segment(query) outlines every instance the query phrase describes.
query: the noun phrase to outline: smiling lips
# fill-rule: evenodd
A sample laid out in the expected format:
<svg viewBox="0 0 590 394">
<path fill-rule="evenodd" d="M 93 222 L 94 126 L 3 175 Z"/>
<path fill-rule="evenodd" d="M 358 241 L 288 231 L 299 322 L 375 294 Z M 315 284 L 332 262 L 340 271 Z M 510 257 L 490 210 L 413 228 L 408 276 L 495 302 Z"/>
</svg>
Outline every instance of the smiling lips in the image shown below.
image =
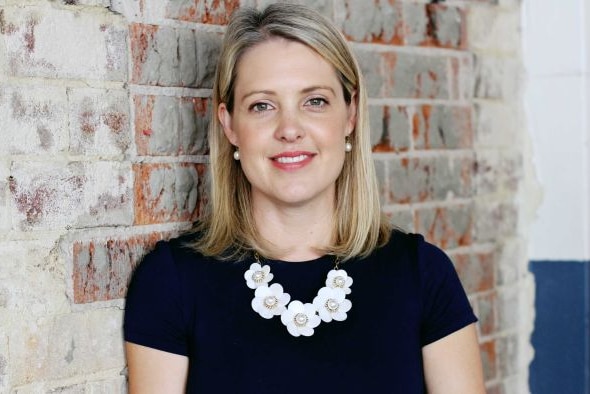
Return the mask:
<svg viewBox="0 0 590 394">
<path fill-rule="evenodd" d="M 274 156 L 270 158 L 274 166 L 280 169 L 287 170 L 293 170 L 298 169 L 305 166 L 312 160 L 315 155 L 309 152 L 285 152 Z"/>
</svg>

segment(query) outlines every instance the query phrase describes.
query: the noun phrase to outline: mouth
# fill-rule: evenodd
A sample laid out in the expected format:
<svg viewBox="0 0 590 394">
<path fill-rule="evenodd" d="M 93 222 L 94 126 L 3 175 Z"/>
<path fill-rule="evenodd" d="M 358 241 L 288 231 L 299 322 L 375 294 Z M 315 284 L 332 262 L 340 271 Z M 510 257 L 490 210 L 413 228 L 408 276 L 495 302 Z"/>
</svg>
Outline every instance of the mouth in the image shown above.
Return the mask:
<svg viewBox="0 0 590 394">
<path fill-rule="evenodd" d="M 282 156 L 272 158 L 279 163 L 285 164 L 298 163 L 303 161 L 309 157 L 311 156 L 304 154 L 300 154 L 302 155 L 294 156 Z"/>
<path fill-rule="evenodd" d="M 282 169 L 297 169 L 308 164 L 312 160 L 315 155 L 314 153 L 302 151 L 295 152 L 283 152 L 274 156 L 270 157 L 274 165 Z"/>
</svg>

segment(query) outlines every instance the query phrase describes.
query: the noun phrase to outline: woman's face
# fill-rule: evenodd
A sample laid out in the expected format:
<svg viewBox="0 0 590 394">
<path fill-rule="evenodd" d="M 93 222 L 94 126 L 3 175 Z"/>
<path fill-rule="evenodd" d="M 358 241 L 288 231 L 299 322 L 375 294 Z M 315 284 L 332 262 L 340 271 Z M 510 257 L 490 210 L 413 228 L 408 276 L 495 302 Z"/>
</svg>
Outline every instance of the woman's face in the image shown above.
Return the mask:
<svg viewBox="0 0 590 394">
<path fill-rule="evenodd" d="M 262 43 L 246 51 L 242 56 L 237 67 L 237 77 L 234 93 L 234 110 L 230 115 L 224 103 L 219 106 L 218 115 L 227 137 L 232 144 L 239 148 L 241 166 L 252 187 L 252 202 L 262 207 L 269 203 L 278 206 L 297 206 L 320 203 L 334 204 L 335 182 L 342 169 L 345 158 L 345 137 L 353 131 L 356 117 L 356 97 L 352 98 L 350 106 L 345 103 L 341 84 L 333 67 L 318 54 L 301 43 L 277 38 Z"/>
</svg>

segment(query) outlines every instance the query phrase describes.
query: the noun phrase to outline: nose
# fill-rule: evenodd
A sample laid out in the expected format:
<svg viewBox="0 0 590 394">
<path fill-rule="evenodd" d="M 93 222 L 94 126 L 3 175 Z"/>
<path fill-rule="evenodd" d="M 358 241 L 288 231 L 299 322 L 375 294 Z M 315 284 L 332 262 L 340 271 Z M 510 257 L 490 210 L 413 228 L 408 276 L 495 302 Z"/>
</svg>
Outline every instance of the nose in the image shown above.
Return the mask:
<svg viewBox="0 0 590 394">
<path fill-rule="evenodd" d="M 275 137 L 280 140 L 284 142 L 295 142 L 301 139 L 305 135 L 304 128 L 301 122 L 299 117 L 297 115 L 296 111 L 280 111 L 279 116 L 278 123 L 275 132 Z"/>
</svg>

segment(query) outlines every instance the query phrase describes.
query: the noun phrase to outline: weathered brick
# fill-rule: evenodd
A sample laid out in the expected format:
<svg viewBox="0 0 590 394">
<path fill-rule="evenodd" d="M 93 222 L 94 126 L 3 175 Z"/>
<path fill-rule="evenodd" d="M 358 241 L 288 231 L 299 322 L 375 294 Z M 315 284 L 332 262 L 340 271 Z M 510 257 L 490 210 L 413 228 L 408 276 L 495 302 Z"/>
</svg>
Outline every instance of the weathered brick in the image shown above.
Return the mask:
<svg viewBox="0 0 590 394">
<path fill-rule="evenodd" d="M 10 75 L 57 78 L 86 78 L 102 80 L 127 81 L 127 53 L 126 48 L 127 30 L 119 18 L 107 13 L 77 13 L 72 10 L 49 7 L 31 7 L 19 8 L 5 8 L 3 15 L 2 30 L 6 33 L 0 36 L 5 42 L 7 54 L 6 59 Z M 55 49 L 58 44 L 59 50 Z"/>
<path fill-rule="evenodd" d="M 520 265 L 514 263 L 517 261 L 527 261 L 528 257 L 525 244 L 518 238 L 508 239 L 504 238 L 502 243 L 498 243 L 496 252 L 497 270 L 497 286 L 513 285 L 520 280 L 523 275 L 523 271 L 527 271 Z"/>
<path fill-rule="evenodd" d="M 17 315 L 43 316 L 48 314 L 65 313 L 66 300 L 64 291 L 63 274 L 63 268 L 53 252 L 55 245 L 55 240 L 47 240 L 21 241 L 6 241 L 0 242 L 0 256 L 2 256 L 2 264 L 0 268 L 0 299 L 0 318 L 3 304 L 7 311 Z"/>
<path fill-rule="evenodd" d="M 84 5 L 91 6 L 108 7 L 110 4 L 110 0 L 61 0 L 65 2 L 64 3 L 72 5 Z"/>
<path fill-rule="evenodd" d="M 166 17 L 172 19 L 201 23 L 222 25 L 227 24 L 231 15 L 240 5 L 240 0 L 168 0 L 166 3 Z"/>
<path fill-rule="evenodd" d="M 471 112 L 471 107 L 445 106 L 439 105 L 433 106 L 429 105 L 425 105 L 417 108 L 413 115 L 412 122 L 412 133 L 414 141 L 414 147 L 417 149 L 464 149 L 471 148 L 473 144 L 473 130 Z"/>
<path fill-rule="evenodd" d="M 484 380 L 488 381 L 496 378 L 498 373 L 497 371 L 498 367 L 497 362 L 497 356 L 496 341 L 488 341 L 480 344 L 480 350 L 484 375 Z"/>
<path fill-rule="evenodd" d="M 195 220 L 201 215 L 208 200 L 206 166 L 202 164 L 187 163 L 169 164 L 146 164 L 134 164 L 135 182 L 135 224 L 167 223 L 172 222 L 191 222 Z"/>
<path fill-rule="evenodd" d="M 73 394 L 87 394 L 91 393 L 102 394 L 128 394 L 126 376 L 119 376 L 108 379 L 102 379 L 95 381 L 91 381 L 87 380 L 82 383 L 58 384 L 54 383 L 46 386 L 46 393 Z M 32 387 L 30 392 L 28 391 L 29 387 L 19 387 L 18 393 L 21 394 L 34 394 L 36 392 Z"/>
<path fill-rule="evenodd" d="M 387 161 L 389 189 L 386 201 L 390 203 L 407 203 L 437 200 L 444 200 L 448 198 L 467 198 L 472 196 L 472 158 L 424 157 L 422 158 L 398 158 Z"/>
<path fill-rule="evenodd" d="M 358 49 L 357 54 L 362 71 L 366 78 L 368 95 L 374 98 L 413 98 L 436 99 L 450 99 L 449 85 L 453 82 L 448 80 L 449 76 L 455 78 L 454 74 L 450 73 L 448 57 L 442 56 L 429 56 L 416 53 L 396 52 L 377 52 Z"/>
<path fill-rule="evenodd" d="M 11 229 L 11 217 L 9 207 L 9 186 L 8 181 L 10 172 L 9 167 L 9 163 L 4 161 L 0 161 L 0 231 L 5 231 Z"/>
<path fill-rule="evenodd" d="M 520 289 L 514 285 L 510 287 L 501 288 L 498 293 L 498 328 L 502 331 L 514 329 L 519 326 L 520 316 Z"/>
<path fill-rule="evenodd" d="M 380 201 L 382 205 L 386 205 L 389 201 L 389 185 L 387 173 L 387 162 L 383 160 L 374 160 L 375 169 L 376 175 L 378 182 L 378 189 Z"/>
<path fill-rule="evenodd" d="M 221 42 L 221 34 L 182 29 L 175 29 L 170 27 L 140 24 L 132 24 L 130 28 L 131 32 L 131 52 L 133 65 L 132 82 L 137 84 L 165 86 L 184 86 L 202 88 L 211 88 L 213 76 Z"/>
<path fill-rule="evenodd" d="M 487 294 L 479 295 L 476 299 L 478 322 L 479 331 L 480 335 L 485 337 L 492 335 L 496 331 L 497 323 L 496 313 L 497 311 L 496 292 L 491 292 Z"/>
<path fill-rule="evenodd" d="M 474 97 L 474 67 L 472 55 L 466 51 L 466 56 L 459 56 L 455 58 L 450 58 L 451 66 L 451 71 L 453 74 L 452 80 L 453 84 L 451 87 L 451 97 L 464 101 L 473 101 Z"/>
<path fill-rule="evenodd" d="M 506 390 L 505 392 L 504 390 L 504 386 L 502 382 L 498 383 L 495 383 L 486 385 L 486 394 L 507 394 Z M 484 374 L 484 377 L 488 375 Z"/>
<path fill-rule="evenodd" d="M 478 242 L 495 242 L 500 237 L 510 237 L 515 235 L 518 228 L 519 219 L 518 216 L 518 209 L 515 202 L 503 201 L 493 201 L 481 200 L 476 202 L 476 207 L 474 233 L 474 239 Z"/>
<path fill-rule="evenodd" d="M 25 229 L 55 229 L 66 226 L 83 227 L 102 225 L 123 225 L 132 223 L 131 168 L 128 164 L 109 162 L 83 163 L 79 162 L 63 163 L 33 162 L 15 162 L 12 167 L 9 185 L 14 207 L 11 213 L 15 221 L 19 222 L 19 227 Z"/>
<path fill-rule="evenodd" d="M 520 13 L 515 10 L 500 9 L 499 7 L 475 6 L 469 9 L 467 21 L 467 34 L 469 38 L 469 48 L 474 51 L 509 55 L 513 56 L 519 54 L 521 46 L 520 38 L 521 36 L 519 32 L 521 29 Z"/>
<path fill-rule="evenodd" d="M 166 233 L 152 233 L 126 238 L 114 238 L 103 240 L 84 241 L 74 242 L 72 246 L 72 284 L 73 302 L 79 304 L 123 298 L 125 296 L 130 275 L 143 256 L 160 240 L 170 236 Z"/>
<path fill-rule="evenodd" d="M 474 55 L 474 74 L 473 95 L 478 98 L 494 100 L 501 100 L 514 101 L 519 98 L 522 91 L 523 79 L 523 75 L 522 65 L 512 58 L 500 57 L 488 54 Z"/>
<path fill-rule="evenodd" d="M 196 42 L 196 53 L 197 65 L 193 83 L 191 86 L 203 88 L 212 88 L 218 58 L 220 52 L 222 35 L 217 33 L 199 32 L 195 32 Z"/>
<path fill-rule="evenodd" d="M 118 155 L 126 153 L 130 146 L 131 140 L 129 106 L 129 99 L 125 90 L 75 89 L 68 89 L 69 105 L 70 151 L 75 154 L 106 155 Z"/>
<path fill-rule="evenodd" d="M 333 13 L 334 8 L 340 6 L 342 0 L 289 0 L 288 2 L 305 5 L 317 11 L 329 19 L 333 19 Z M 241 0 L 240 2 L 241 6 L 248 6 L 248 2 L 252 2 L 256 4 L 251 4 L 251 6 L 255 5 L 256 7 L 260 9 L 264 8 L 269 5 L 278 2 L 275 0 Z"/>
<path fill-rule="evenodd" d="M 458 274 L 463 285 L 467 293 L 474 293 L 486 291 L 493 289 L 495 284 L 495 262 L 492 253 L 460 253 L 456 254 L 451 254 L 453 260 Z"/>
<path fill-rule="evenodd" d="M 137 147 L 137 153 L 141 155 L 185 155 L 204 154 L 208 152 L 207 139 L 207 131 L 210 119 L 209 100 L 205 98 L 158 96 L 134 96 L 135 112 L 135 136 Z"/>
<path fill-rule="evenodd" d="M 101 393 L 124 394 L 128 394 L 127 380 L 126 376 L 119 376 L 108 379 L 104 379 L 99 381 L 89 382 L 85 384 L 85 393 L 89 392 L 92 393 Z"/>
<path fill-rule="evenodd" d="M 8 359 L 8 337 L 4 334 L 0 334 L 0 391 L 4 392 L 8 392 L 9 382 L 9 375 L 8 366 L 9 368 Z M 4 333 L 8 332 L 2 327 L 2 323 L 0 323 L 0 332 Z"/>
<path fill-rule="evenodd" d="M 120 328 L 122 324 L 122 311 L 115 309 L 103 309 L 80 313 L 71 313 L 35 319 L 25 319 L 15 322 L 10 328 L 9 335 L 11 339 L 11 383 L 14 387 L 31 383 L 68 378 L 77 375 L 90 374 L 109 369 L 123 369 L 124 365 L 123 341 L 121 339 Z"/>
<path fill-rule="evenodd" d="M 180 29 L 177 31 L 178 35 L 178 54 L 180 81 L 180 86 L 194 86 L 196 83 L 197 72 L 199 61 L 201 59 L 197 59 L 197 46 L 200 45 L 196 41 L 195 31 L 187 29 Z"/>
<path fill-rule="evenodd" d="M 424 234 L 427 240 L 439 246 L 444 249 L 470 245 L 472 241 L 471 233 L 473 217 L 473 208 L 470 204 L 464 205 L 442 207 L 417 209 L 415 213 L 415 228 L 418 233 Z"/>
<path fill-rule="evenodd" d="M 474 187 L 478 195 L 512 193 L 516 192 L 524 175 L 522 154 L 518 151 L 500 150 L 477 151 L 474 166 Z"/>
<path fill-rule="evenodd" d="M 178 86 L 180 81 L 179 59 L 177 35 L 174 28 L 162 26 L 139 24 L 132 24 L 130 27 L 131 45 L 131 52 L 133 64 L 132 83 L 153 85 L 170 86 Z"/>
<path fill-rule="evenodd" d="M 402 44 L 404 40 L 404 29 L 402 7 L 400 3 L 383 0 L 376 0 L 371 8 L 365 2 L 350 0 L 345 0 L 341 6 L 345 7 L 345 18 L 341 24 L 341 29 L 349 40 L 360 42 L 369 42 L 398 45 Z"/>
<path fill-rule="evenodd" d="M 391 224 L 396 228 L 401 230 L 405 232 L 416 232 L 414 225 L 413 219 L 413 215 L 411 211 L 406 209 L 407 210 L 395 210 L 386 212 L 387 217 L 391 219 Z"/>
<path fill-rule="evenodd" d="M 54 153 L 61 152 L 67 148 L 67 100 L 65 88 L 51 87 L 0 87 L 0 111 L 2 143 L 0 147 L 0 154 Z"/>
<path fill-rule="evenodd" d="M 477 104 L 474 106 L 476 119 L 475 136 L 475 143 L 477 147 L 486 148 L 506 148 L 522 145 L 522 137 L 518 131 L 524 123 L 521 112 L 518 106 L 505 103 L 493 103 L 487 102 L 484 104 Z"/>
<path fill-rule="evenodd" d="M 109 4 L 109 9 L 114 12 L 123 15 L 127 21 L 135 21 L 139 20 L 142 16 L 142 11 L 145 6 L 145 2 L 139 1 L 117 0 L 108 0 Z"/>
<path fill-rule="evenodd" d="M 502 337 L 501 337 L 496 340 L 497 344 L 498 364 L 498 368 L 499 376 L 503 378 L 516 374 L 519 370 L 520 354 L 519 350 L 520 340 L 518 336 L 516 334 Z"/>
<path fill-rule="evenodd" d="M 438 4 L 407 3 L 403 5 L 404 35 L 406 45 L 419 46 L 431 46 L 462 49 L 466 46 L 466 23 L 464 13 L 460 8 Z"/>
<path fill-rule="evenodd" d="M 388 106 L 370 106 L 369 111 L 371 130 L 371 144 L 374 152 L 401 152 L 409 150 L 410 146 L 410 125 L 411 109 L 403 106 L 398 107 Z"/>
</svg>

